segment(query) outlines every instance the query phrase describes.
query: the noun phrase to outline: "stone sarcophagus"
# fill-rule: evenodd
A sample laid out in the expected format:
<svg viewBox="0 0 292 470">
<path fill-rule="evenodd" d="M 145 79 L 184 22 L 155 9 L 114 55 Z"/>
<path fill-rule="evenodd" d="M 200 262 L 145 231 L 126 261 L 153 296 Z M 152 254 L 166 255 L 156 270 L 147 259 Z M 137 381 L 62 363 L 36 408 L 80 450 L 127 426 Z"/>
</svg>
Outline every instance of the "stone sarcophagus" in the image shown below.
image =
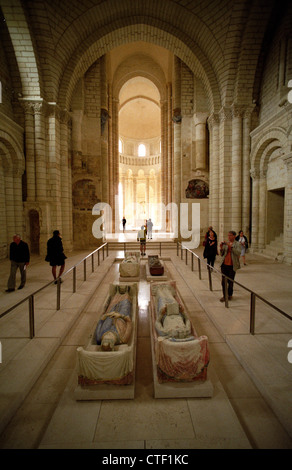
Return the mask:
<svg viewBox="0 0 292 470">
<path fill-rule="evenodd" d="M 209 349 L 207 336 L 198 336 L 191 321 L 185 306 L 177 290 L 175 282 L 153 282 L 150 287 L 150 306 L 151 328 L 152 358 L 153 362 L 155 397 L 199 396 L 206 397 L 212 396 L 213 390 L 212 384 L 207 379 L 207 369 L 209 362 Z"/>
<path fill-rule="evenodd" d="M 119 268 L 120 278 L 138 278 L 139 280 L 140 274 L 140 253 L 139 251 L 135 251 L 133 252 L 127 252 L 126 251 L 124 260 L 121 262 Z"/>
<path fill-rule="evenodd" d="M 137 284 L 121 285 L 111 284 L 108 295 L 104 303 L 89 343 L 86 348 L 81 347 L 77 348 L 77 364 L 78 386 L 75 390 L 75 396 L 77 400 L 120 398 L 134 398 L 134 386 L 136 347 L 137 319 L 138 305 L 138 291 Z"/>
<path fill-rule="evenodd" d="M 148 255 L 148 263 L 150 275 L 155 276 L 160 276 L 164 274 L 164 265 L 162 260 L 160 260 L 158 255 Z"/>
</svg>

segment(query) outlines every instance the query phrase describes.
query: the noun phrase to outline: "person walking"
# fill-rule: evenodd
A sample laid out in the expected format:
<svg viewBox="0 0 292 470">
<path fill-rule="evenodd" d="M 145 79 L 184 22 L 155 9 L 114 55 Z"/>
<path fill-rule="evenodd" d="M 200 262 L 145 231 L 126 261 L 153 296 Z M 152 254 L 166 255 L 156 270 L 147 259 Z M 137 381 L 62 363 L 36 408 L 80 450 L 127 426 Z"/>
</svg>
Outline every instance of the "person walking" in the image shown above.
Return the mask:
<svg viewBox="0 0 292 470">
<path fill-rule="evenodd" d="M 125 216 L 124 218 L 123 216 L 122 222 L 123 228 L 123 232 L 125 232 L 126 220 Z"/>
<path fill-rule="evenodd" d="M 217 239 L 214 234 L 215 233 L 211 230 L 210 230 L 208 235 L 205 241 L 206 241 L 204 250 L 203 255 L 204 258 L 207 258 L 207 263 L 213 267 L 214 267 L 214 264 L 217 253 Z"/>
<path fill-rule="evenodd" d="M 141 256 L 145 256 L 146 254 L 146 231 L 144 226 L 142 225 L 140 230 L 138 232 L 137 237 L 137 241 L 140 241 L 140 248 Z"/>
<path fill-rule="evenodd" d="M 58 283 L 56 273 L 57 266 L 60 266 L 59 277 L 63 274 L 65 266 L 65 259 L 67 258 L 64 253 L 61 235 L 58 229 L 53 232 L 53 237 L 48 240 L 47 245 L 47 255 L 45 259 L 49 263 L 52 268 L 52 274 L 56 284 Z"/>
<path fill-rule="evenodd" d="M 248 248 L 248 242 L 247 238 L 244 234 L 242 230 L 241 230 L 235 240 L 239 242 L 241 246 L 241 252 L 240 256 L 244 259 L 243 260 L 244 265 L 246 265 L 246 262 L 245 255 Z"/>
<path fill-rule="evenodd" d="M 232 231 L 228 231 L 228 242 L 221 242 L 220 247 L 220 252 L 221 258 L 220 262 L 221 270 L 222 274 L 233 280 L 227 280 L 228 288 L 228 300 L 231 300 L 233 295 L 233 281 L 235 277 L 236 271 L 240 268 L 240 264 L 239 259 L 241 251 L 241 246 L 239 242 L 235 240 L 236 232 Z M 220 298 L 221 303 L 225 301 L 225 280 L 223 275 L 222 277 L 222 286 L 223 296 L 224 297 Z"/>
<path fill-rule="evenodd" d="M 152 235 L 153 223 L 150 217 L 149 220 L 147 222 L 147 229 L 148 239 L 152 239 Z"/>
<path fill-rule="evenodd" d="M 30 255 L 29 248 L 27 243 L 21 240 L 21 235 L 17 234 L 13 236 L 13 241 L 10 245 L 10 255 L 9 255 L 11 263 L 10 275 L 8 281 L 7 289 L 6 292 L 10 292 L 15 291 L 16 278 L 16 274 L 18 269 L 20 270 L 21 278 L 20 284 L 18 289 L 22 289 L 25 285 L 26 281 L 26 269 L 29 264 L 30 259 Z"/>
</svg>

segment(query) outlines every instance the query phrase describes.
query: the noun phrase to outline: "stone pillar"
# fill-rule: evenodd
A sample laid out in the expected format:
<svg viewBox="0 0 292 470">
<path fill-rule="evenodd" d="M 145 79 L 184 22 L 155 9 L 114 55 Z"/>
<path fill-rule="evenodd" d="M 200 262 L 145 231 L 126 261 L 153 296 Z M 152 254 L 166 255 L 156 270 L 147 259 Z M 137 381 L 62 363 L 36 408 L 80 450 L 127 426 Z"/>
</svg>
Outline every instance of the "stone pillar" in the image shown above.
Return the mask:
<svg viewBox="0 0 292 470">
<path fill-rule="evenodd" d="M 249 239 L 250 235 L 250 192 L 251 188 L 250 173 L 250 157 L 251 141 L 250 137 L 251 125 L 251 119 L 252 109 L 250 108 L 245 110 L 243 117 L 243 132 L 242 165 L 242 227 L 241 227 L 248 239 Z"/>
<path fill-rule="evenodd" d="M 112 195 L 113 199 L 112 203 L 113 225 L 114 232 L 119 227 L 115 227 L 116 213 L 115 202 L 115 198 L 118 194 L 119 174 L 119 129 L 118 125 L 119 113 L 119 100 L 113 98 L 112 103 L 113 103 L 112 116 L 113 122 L 112 129 L 113 147 L 112 152 L 113 172 L 112 176 L 113 176 L 112 182 L 113 188 L 113 193 Z"/>
<path fill-rule="evenodd" d="M 181 191 L 181 124 L 182 117 L 181 114 L 181 62 L 179 58 L 175 56 L 174 59 L 174 85 L 173 108 L 174 136 L 174 153 L 173 151 L 174 158 L 173 177 L 174 185 L 173 198 L 173 202 L 177 205 L 178 211 L 178 218 L 177 222 L 178 226 L 178 235 L 180 239 L 180 213 Z M 162 174 L 162 182 L 163 180 L 163 172 Z"/>
<path fill-rule="evenodd" d="M 67 182 L 62 179 L 62 188 L 61 185 L 60 152 L 60 109 L 55 105 L 47 105 L 47 117 L 48 139 L 49 143 L 48 150 L 48 170 L 47 168 L 49 186 L 50 198 L 51 203 L 50 208 L 51 218 L 56 228 L 63 232 L 62 222 L 61 205 L 63 183 L 66 187 Z"/>
<path fill-rule="evenodd" d="M 0 233 L 0 260 L 6 257 L 8 253 L 8 242 L 11 238 L 11 234 L 8 233 L 6 219 L 6 205 L 5 182 L 5 178 L 3 165 L 3 161 L 0 157 L 0 224 L 1 228 Z"/>
<path fill-rule="evenodd" d="M 219 182 L 219 116 L 213 113 L 208 119 L 208 123 L 210 132 L 210 148 L 209 189 L 209 217 L 210 223 L 216 232 L 217 232 L 219 225 L 219 200 L 218 196 Z"/>
<path fill-rule="evenodd" d="M 232 203 L 232 230 L 235 230 L 237 232 L 241 229 L 242 219 L 241 221 L 242 205 L 242 113 L 243 113 L 242 109 L 233 104 L 232 111 L 232 157 L 231 180 L 231 185 L 232 189 L 231 193 Z"/>
<path fill-rule="evenodd" d="M 195 154 L 192 159 L 192 169 L 195 170 L 199 169 L 202 170 L 206 170 L 206 125 L 207 113 L 201 113 L 199 112 L 194 115 L 195 133 Z"/>
<path fill-rule="evenodd" d="M 73 240 L 71 228 L 70 223 L 70 212 L 73 210 L 70 206 L 70 200 L 72 200 L 72 195 L 70 182 L 71 178 L 71 173 L 68 143 L 69 137 L 69 127 L 71 120 L 69 113 L 62 110 L 60 118 L 60 154 L 61 176 L 61 198 L 62 220 L 62 232 L 64 243 L 65 248 L 71 250 L 73 246 Z"/>
<path fill-rule="evenodd" d="M 11 240 L 16 231 L 15 222 L 15 212 L 14 197 L 13 170 L 12 165 L 10 168 L 6 169 L 4 179 L 5 177 L 5 190 L 6 212 L 6 219 L 7 239 L 8 241 Z"/>
<path fill-rule="evenodd" d="M 161 114 L 161 169 L 164 176 L 161 181 L 162 201 L 165 205 L 167 202 L 167 193 L 168 183 L 167 179 L 168 173 L 168 169 L 167 146 L 167 141 L 168 143 L 167 136 L 167 102 L 161 100 L 160 104 Z"/>
<path fill-rule="evenodd" d="M 259 225 L 259 171 L 255 169 L 251 170 L 252 184 L 252 217 L 251 240 L 251 246 L 253 251 L 257 250 L 258 248 Z"/>
<path fill-rule="evenodd" d="M 231 184 L 232 148 L 232 112 L 230 108 L 224 107 L 220 110 L 219 116 L 220 120 L 219 135 L 219 186 L 218 190 L 219 208 L 219 228 L 218 235 L 219 239 L 225 239 L 229 230 L 233 230 L 231 216 L 232 212 L 231 199 Z"/>
<path fill-rule="evenodd" d="M 34 112 L 33 103 L 24 101 L 21 102 L 25 112 L 25 147 L 26 159 L 25 157 L 26 165 L 26 170 L 27 192 L 27 202 L 35 201 L 36 197 L 36 187 L 35 164 L 35 145 L 34 122 Z"/>
<path fill-rule="evenodd" d="M 284 217 L 284 261 L 292 265 L 292 203 L 292 152 L 282 157 L 285 164 L 287 168 L 287 184 L 285 188 Z"/>
<path fill-rule="evenodd" d="M 137 178 L 134 174 L 133 176 L 133 181 L 132 179 L 133 185 L 133 200 L 132 198 L 133 204 L 133 218 L 134 218 L 133 222 L 134 228 L 136 224 L 137 205 Z"/>
<path fill-rule="evenodd" d="M 263 250 L 266 244 L 266 208 L 267 192 L 266 171 L 261 169 L 259 177 L 259 219 L 258 242 L 258 249 Z"/>
<path fill-rule="evenodd" d="M 106 71 L 106 57 L 105 55 L 100 58 L 100 75 L 101 97 L 101 142 L 102 178 L 102 198 L 103 202 L 108 203 L 109 199 L 108 188 L 109 184 L 108 173 L 108 129 L 108 120 L 109 116 L 108 109 L 108 91 Z"/>
<path fill-rule="evenodd" d="M 23 212 L 22 189 L 22 177 L 23 171 L 20 169 L 15 169 L 13 172 L 13 186 L 14 200 L 14 204 L 15 232 L 20 234 L 23 235 Z"/>
<path fill-rule="evenodd" d="M 108 191 L 109 205 L 110 205 L 112 209 L 114 204 L 113 189 L 113 118 L 109 119 L 108 130 L 108 176 L 109 184 Z M 110 84 L 108 88 L 108 95 L 109 111 L 109 115 L 113 117 L 113 106 L 112 89 L 112 85 Z"/>
<path fill-rule="evenodd" d="M 168 83 L 167 86 L 168 99 L 167 110 L 167 116 L 168 138 L 168 148 L 167 152 L 168 164 L 168 171 L 167 180 L 168 184 L 167 191 L 167 204 L 172 202 L 173 182 L 172 167 L 173 161 L 172 157 L 173 147 L 173 143 L 172 139 L 173 135 L 172 106 L 172 87 L 171 83 Z"/>
<path fill-rule="evenodd" d="M 36 198 L 39 202 L 43 201 L 44 203 L 47 199 L 47 173 L 46 164 L 45 141 L 45 130 L 44 107 L 43 102 L 36 102 L 34 105 L 34 113 L 35 135 L 35 157 L 36 179 Z"/>
</svg>

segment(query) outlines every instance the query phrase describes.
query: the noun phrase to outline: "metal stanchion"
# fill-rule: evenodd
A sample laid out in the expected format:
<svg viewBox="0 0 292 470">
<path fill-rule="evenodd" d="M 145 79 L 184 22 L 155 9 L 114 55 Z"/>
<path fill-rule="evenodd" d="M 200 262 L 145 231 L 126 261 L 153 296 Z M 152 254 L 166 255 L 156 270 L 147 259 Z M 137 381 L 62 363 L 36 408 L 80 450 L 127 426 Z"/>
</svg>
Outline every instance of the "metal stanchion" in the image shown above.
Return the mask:
<svg viewBox="0 0 292 470">
<path fill-rule="evenodd" d="M 60 306 L 61 294 L 61 278 L 59 277 L 57 281 L 57 310 L 60 310 Z"/>
<path fill-rule="evenodd" d="M 252 292 L 251 294 L 250 309 L 250 332 L 253 336 L 255 333 L 255 305 L 256 297 L 255 293 Z"/>
<path fill-rule="evenodd" d="M 31 340 L 35 335 L 34 318 L 34 297 L 32 294 L 29 298 L 29 319 L 30 335 Z"/>
<path fill-rule="evenodd" d="M 209 283 L 209 288 L 211 292 L 212 290 L 212 277 L 211 272 L 212 268 L 208 265 L 207 266 L 208 271 Z"/>
<path fill-rule="evenodd" d="M 84 260 L 83 266 L 84 264 L 84 281 L 86 281 L 86 257 Z"/>
<path fill-rule="evenodd" d="M 73 293 L 77 292 L 76 291 L 76 266 L 74 266 L 73 271 Z"/>
</svg>

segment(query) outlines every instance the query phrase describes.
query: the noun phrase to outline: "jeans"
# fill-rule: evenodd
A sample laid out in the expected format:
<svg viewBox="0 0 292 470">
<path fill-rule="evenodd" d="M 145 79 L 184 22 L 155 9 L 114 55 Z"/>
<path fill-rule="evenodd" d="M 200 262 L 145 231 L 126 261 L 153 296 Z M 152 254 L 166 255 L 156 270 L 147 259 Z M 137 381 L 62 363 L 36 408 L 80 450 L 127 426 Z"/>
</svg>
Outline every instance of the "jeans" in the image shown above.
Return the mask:
<svg viewBox="0 0 292 470">
<path fill-rule="evenodd" d="M 24 262 L 19 262 L 11 261 L 11 266 L 10 275 L 8 281 L 8 289 L 15 289 L 17 268 L 18 269 L 19 268 L 21 276 L 21 281 L 20 286 L 24 286 L 26 282 L 26 263 Z"/>
<path fill-rule="evenodd" d="M 234 280 L 235 276 L 235 272 L 232 265 L 231 266 L 223 264 L 221 266 L 221 273 Z M 228 279 L 227 281 L 228 287 L 228 297 L 231 297 L 233 294 L 233 282 Z M 225 283 L 223 275 L 222 277 L 222 285 L 223 297 L 225 297 Z"/>
</svg>

